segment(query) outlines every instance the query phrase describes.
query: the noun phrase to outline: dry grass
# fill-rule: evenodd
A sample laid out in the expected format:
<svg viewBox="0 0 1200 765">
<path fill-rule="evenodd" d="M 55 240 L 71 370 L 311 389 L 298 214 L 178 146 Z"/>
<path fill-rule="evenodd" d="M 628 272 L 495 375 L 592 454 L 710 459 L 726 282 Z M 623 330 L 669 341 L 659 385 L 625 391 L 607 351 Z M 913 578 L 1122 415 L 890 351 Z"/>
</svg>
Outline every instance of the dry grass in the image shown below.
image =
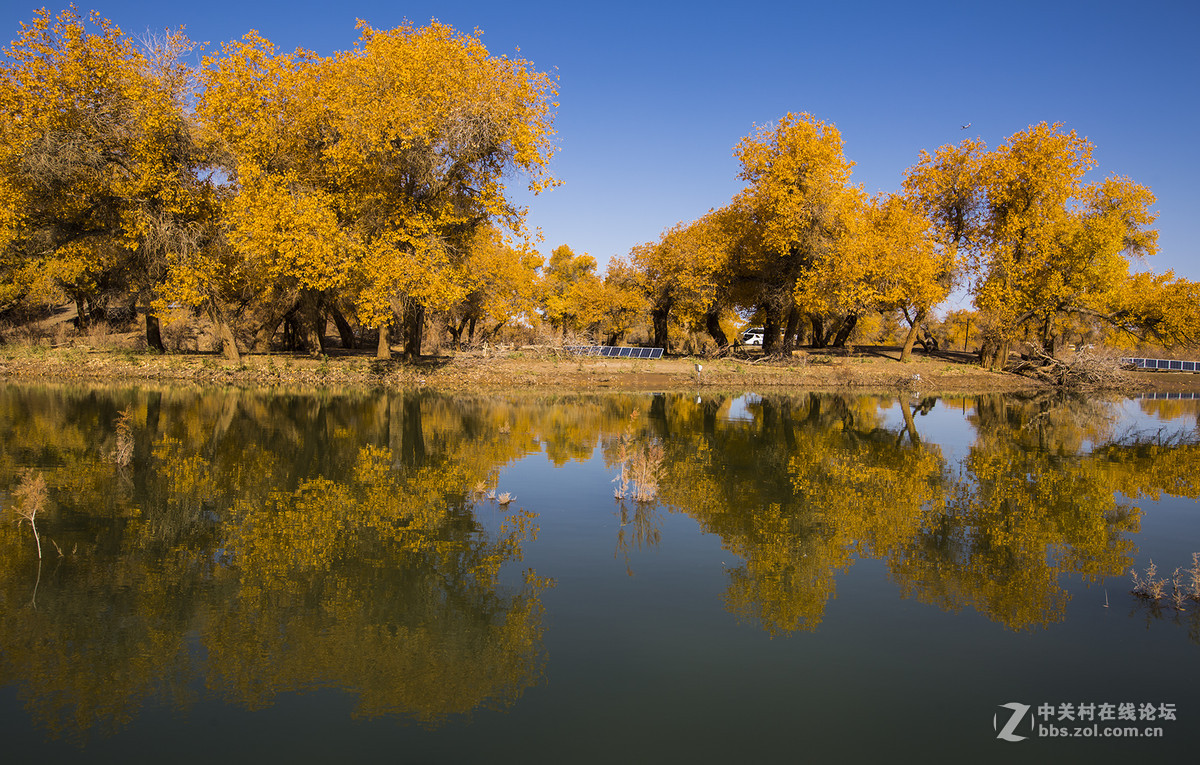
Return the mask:
<svg viewBox="0 0 1200 765">
<path fill-rule="evenodd" d="M 1130 571 L 1133 584 L 1132 593 L 1138 597 L 1156 604 L 1165 599 L 1170 606 L 1178 610 L 1183 610 L 1188 601 L 1200 602 L 1200 553 L 1193 553 L 1191 569 L 1176 568 L 1170 580 L 1158 577 L 1156 565 L 1151 561 L 1144 574 L 1140 577 L 1136 570 Z M 1167 592 L 1168 581 L 1171 585 L 1171 591 Z"/>
<path fill-rule="evenodd" d="M 214 354 L 142 354 L 74 347 L 22 346 L 0 345 L 0 376 L 12 378 L 113 379 L 179 380 L 215 384 L 354 386 L 401 388 L 420 387 L 443 390 L 694 390 L 697 384 L 694 358 L 669 357 L 655 361 L 574 357 L 555 347 L 492 348 L 487 356 L 478 350 L 411 363 L 377 364 L 368 351 L 332 353 L 326 363 L 297 354 L 245 354 L 239 362 L 228 362 Z M 704 360 L 703 383 L 706 388 L 730 391 L 781 389 L 813 391 L 845 390 L 886 391 L 915 388 L 927 393 L 1030 391 L 1046 385 L 1020 375 L 993 373 L 960 359 L 918 357 L 915 361 L 901 365 L 884 350 L 858 349 L 862 356 L 844 357 L 810 354 L 805 362 L 734 358 Z M 1200 374 L 1125 373 L 1128 390 L 1200 390 Z"/>
<path fill-rule="evenodd" d="M 1167 580 L 1158 578 L 1156 564 L 1151 560 L 1143 576 L 1139 576 L 1137 569 L 1131 570 L 1131 577 L 1133 584 L 1132 593 L 1141 598 L 1156 602 L 1164 597 Z"/>
<path fill-rule="evenodd" d="M 1184 601 L 1188 600 L 1200 602 L 1200 552 L 1193 552 L 1192 557 L 1193 566 L 1189 569 L 1176 568 L 1172 580 L 1174 592 L 1173 597 L 1177 608 L 1181 608 Z"/>
</svg>

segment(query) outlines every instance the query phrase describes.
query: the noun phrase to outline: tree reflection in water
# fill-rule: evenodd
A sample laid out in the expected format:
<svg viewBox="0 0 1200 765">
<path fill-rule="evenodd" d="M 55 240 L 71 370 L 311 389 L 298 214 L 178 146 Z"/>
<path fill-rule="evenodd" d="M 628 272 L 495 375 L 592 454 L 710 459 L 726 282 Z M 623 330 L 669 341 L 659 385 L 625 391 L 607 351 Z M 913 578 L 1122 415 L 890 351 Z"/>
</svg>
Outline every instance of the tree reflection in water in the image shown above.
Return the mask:
<svg viewBox="0 0 1200 765">
<path fill-rule="evenodd" d="M 186 707 L 203 687 L 247 708 L 262 708 L 284 693 L 329 686 L 354 694 L 360 716 L 395 715 L 433 725 L 478 708 L 506 708 L 545 675 L 542 595 L 551 581 L 518 565 L 539 531 L 537 516 L 515 504 L 501 508 L 476 487 L 496 488 L 501 468 L 532 453 L 545 453 L 546 469 L 590 460 L 599 444 L 610 477 L 639 454 L 653 454 L 654 499 L 615 499 L 616 547 L 631 574 L 637 552 L 661 542 L 666 513 L 684 514 L 741 560 L 729 569 L 724 606 L 773 635 L 818 629 L 841 574 L 861 558 L 881 559 L 902 594 L 950 611 L 972 608 L 1012 630 L 1030 630 L 1063 619 L 1069 596 L 1063 580 L 1119 576 L 1133 564 L 1140 497 L 1197 496 L 1200 449 L 1195 438 L 1115 433 L 1109 404 L 1087 400 L 982 396 L 952 401 L 884 396 L 774 395 L 741 400 L 746 416 L 729 418 L 730 398 L 658 394 L 476 397 L 368 392 L 344 394 L 49 386 L 7 388 L 0 397 L 0 480 L 5 510 L 0 530 L 0 682 L 15 686 L 36 720 L 57 735 L 76 737 L 125 725 L 148 699 Z M 921 415 L 946 405 L 970 410 L 976 440 L 957 465 L 921 433 Z M 49 493 L 37 527 L 56 550 L 39 569 L 28 528 L 12 523 L 12 493 L 28 467 L 44 478 Z M 528 487 L 505 486 L 524 499 Z"/>
</svg>

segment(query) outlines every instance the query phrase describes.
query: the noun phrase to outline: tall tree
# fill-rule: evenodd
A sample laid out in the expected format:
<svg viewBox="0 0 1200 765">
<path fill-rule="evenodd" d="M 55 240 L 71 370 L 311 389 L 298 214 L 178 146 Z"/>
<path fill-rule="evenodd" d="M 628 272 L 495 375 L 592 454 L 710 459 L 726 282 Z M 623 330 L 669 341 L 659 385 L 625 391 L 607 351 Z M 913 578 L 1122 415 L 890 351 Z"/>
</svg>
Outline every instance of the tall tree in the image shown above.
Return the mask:
<svg viewBox="0 0 1200 765">
<path fill-rule="evenodd" d="M 894 195 L 880 195 L 873 199 L 862 198 L 844 214 L 846 229 L 835 248 L 824 253 L 814 262 L 810 277 L 797 285 L 796 302 L 811 312 L 845 317 L 842 326 L 843 340 L 861 315 L 874 311 L 889 313 L 900 311 L 909 321 L 909 330 L 904 340 L 901 361 L 909 361 L 918 329 L 931 309 L 944 300 L 948 293 L 950 267 L 947 257 L 935 247 L 928 221 L 901 197 Z"/>
<path fill-rule="evenodd" d="M 379 356 L 390 356 L 388 328 L 401 316 L 406 355 L 420 355 L 425 312 L 448 309 L 466 295 L 467 281 L 463 266 L 475 230 L 490 221 L 522 234 L 524 213 L 505 197 L 505 178 L 514 171 L 525 173 L 535 193 L 555 184 L 545 169 L 554 150 L 551 108 L 556 83 L 523 60 L 491 56 L 477 36 L 461 34 L 436 22 L 427 27 L 402 26 L 385 32 L 362 25 L 356 50 L 324 59 L 304 50 L 283 56 L 256 34 L 222 47 L 222 56 L 206 60 L 205 92 L 199 113 L 227 151 L 232 191 L 229 219 L 234 258 L 229 274 L 240 274 L 265 290 L 275 289 L 279 269 L 291 277 L 283 283 L 295 291 L 343 291 L 351 295 L 361 322 L 380 331 Z"/>
<path fill-rule="evenodd" d="M 565 337 L 570 331 L 580 331 L 583 327 L 581 320 L 601 280 L 595 273 L 597 266 L 596 260 L 586 253 L 577 256 L 567 244 L 554 248 L 542 274 L 542 308 L 549 323 Z"/>
<path fill-rule="evenodd" d="M 743 278 L 755 281 L 758 309 L 764 321 L 764 353 L 790 352 L 799 313 L 794 298 L 801 280 L 807 278 L 816 261 L 830 252 L 845 225 L 844 218 L 854 199 L 848 188 L 852 163 L 844 157 L 842 140 L 836 128 L 807 114 L 787 114 L 777 124 L 763 126 L 735 146 L 735 154 L 742 167 L 739 177 L 749 184 L 741 195 L 754 223 L 746 230 L 759 236 L 743 264 Z"/>
<path fill-rule="evenodd" d="M 669 350 L 669 326 L 673 319 L 687 325 L 698 324 L 710 313 L 718 313 L 721 301 L 721 286 L 725 282 L 728 251 L 717 212 L 711 212 L 688 224 L 680 223 L 664 232 L 657 242 L 639 245 L 631 251 L 631 265 L 637 272 L 640 285 L 649 305 L 654 345 Z"/>
<path fill-rule="evenodd" d="M 41 9 L 7 50 L 0 66 L 0 106 L 6 116 L 0 128 L 0 194 L 5 212 L 0 214 L 0 267 L 4 267 L 5 298 L 56 299 L 62 295 L 76 303 L 80 324 L 103 314 L 110 300 L 133 294 L 147 305 L 164 273 L 166 255 L 198 243 L 197 230 L 211 213 L 211 187 L 202 179 L 205 159 L 187 112 L 193 81 L 183 57 L 196 47 L 180 32 L 170 30 L 150 39 L 141 50 L 111 22 L 94 13 L 86 20 L 71 9 L 54 18 Z M 149 344 L 162 348 L 151 310 L 146 311 Z"/>
<path fill-rule="evenodd" d="M 1066 315 L 1091 315 L 1119 321 L 1115 304 L 1129 278 L 1130 259 L 1151 255 L 1158 249 L 1151 191 L 1125 178 L 1113 177 L 1089 184 L 1082 179 L 1094 166 L 1092 143 L 1057 124 L 1040 123 L 1012 136 L 990 153 L 980 142 L 968 141 L 957 147 L 942 147 L 933 157 L 924 152 L 920 162 L 906 174 L 906 192 L 925 210 L 938 232 L 942 246 L 957 256 L 978 309 L 983 340 L 981 363 L 994 369 L 1001 368 L 1018 333 L 1032 329 L 1045 345 L 1053 346 L 1056 321 Z"/>
</svg>

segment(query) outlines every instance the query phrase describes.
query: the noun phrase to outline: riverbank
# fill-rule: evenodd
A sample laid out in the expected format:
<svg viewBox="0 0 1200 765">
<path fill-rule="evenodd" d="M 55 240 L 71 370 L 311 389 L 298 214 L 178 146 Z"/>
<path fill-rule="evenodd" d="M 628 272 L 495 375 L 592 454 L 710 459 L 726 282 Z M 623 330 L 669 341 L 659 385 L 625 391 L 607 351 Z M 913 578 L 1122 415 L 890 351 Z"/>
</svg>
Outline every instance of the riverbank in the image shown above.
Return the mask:
<svg viewBox="0 0 1200 765">
<path fill-rule="evenodd" d="M 80 346 L 62 348 L 9 346 L 0 349 L 0 377 L 10 379 L 169 381 L 224 385 L 307 385 L 323 387 L 357 386 L 410 388 L 425 387 L 442 390 L 565 389 L 578 390 L 680 390 L 704 387 L 725 390 L 776 389 L 885 391 L 903 389 L 943 393 L 1035 391 L 1046 386 L 1025 377 L 980 369 L 967 354 L 916 355 L 913 361 L 901 365 L 895 348 L 862 348 L 851 354 L 805 354 L 786 361 L 769 361 L 754 357 L 713 359 L 672 357 L 655 360 L 635 360 L 575 357 L 551 347 L 462 352 L 452 355 L 422 358 L 419 362 L 378 361 L 368 352 L 336 352 L 320 359 L 296 354 L 245 355 L 240 362 L 230 362 L 217 355 L 200 353 L 158 354 L 96 349 Z M 1152 391 L 1200 392 L 1200 374 L 1122 372 L 1118 388 L 1129 393 Z"/>
</svg>

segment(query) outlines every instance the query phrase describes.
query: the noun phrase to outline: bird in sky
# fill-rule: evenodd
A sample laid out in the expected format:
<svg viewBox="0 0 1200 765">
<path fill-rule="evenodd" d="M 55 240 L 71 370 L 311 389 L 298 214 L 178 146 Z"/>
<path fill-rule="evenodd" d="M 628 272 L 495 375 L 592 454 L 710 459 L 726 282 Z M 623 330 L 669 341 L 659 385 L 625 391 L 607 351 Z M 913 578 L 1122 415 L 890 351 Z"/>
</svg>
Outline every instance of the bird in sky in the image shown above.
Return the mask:
<svg viewBox="0 0 1200 765">
<path fill-rule="evenodd" d="M 965 130 L 971 127 L 972 123 L 968 122 L 967 124 L 961 126 L 961 129 Z"/>
</svg>

